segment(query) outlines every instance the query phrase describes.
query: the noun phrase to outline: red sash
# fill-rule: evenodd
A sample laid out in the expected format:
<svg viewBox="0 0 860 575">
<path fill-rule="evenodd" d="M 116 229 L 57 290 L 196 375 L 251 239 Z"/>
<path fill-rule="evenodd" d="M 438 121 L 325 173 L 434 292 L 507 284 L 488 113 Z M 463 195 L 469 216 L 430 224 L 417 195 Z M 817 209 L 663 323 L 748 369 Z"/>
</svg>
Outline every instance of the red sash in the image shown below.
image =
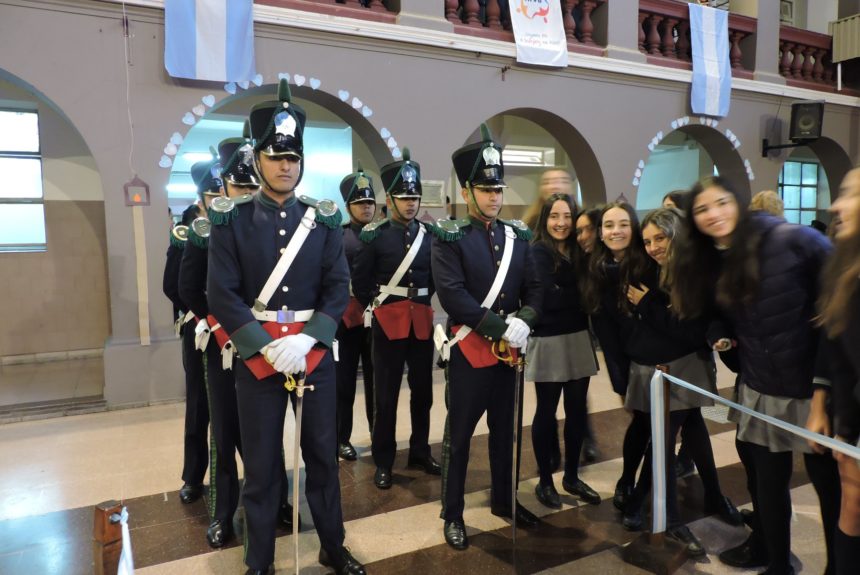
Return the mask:
<svg viewBox="0 0 860 575">
<path fill-rule="evenodd" d="M 355 297 L 350 297 L 349 303 L 342 317 L 343 325 L 348 329 L 363 325 L 363 316 L 364 308 Z"/>
<path fill-rule="evenodd" d="M 459 341 L 458 345 L 461 351 L 469 363 L 474 368 L 481 368 L 490 367 L 497 364 L 500 360 L 493 354 L 492 349 L 493 341 L 488 339 L 472 330 L 466 337 Z M 518 360 L 519 350 L 515 348 L 509 348 L 514 361 Z M 462 326 L 458 325 L 452 327 L 452 334 L 456 334 Z"/>
<path fill-rule="evenodd" d="M 382 305 L 374 310 L 374 315 L 386 336 L 390 340 L 399 340 L 409 337 L 410 327 L 414 329 L 416 340 L 429 340 L 432 330 L 433 312 L 431 306 L 416 303 L 407 299 L 398 302 Z"/>
<path fill-rule="evenodd" d="M 258 353 L 249 358 L 244 360 L 246 365 L 259 381 L 278 373 L 274 369 L 266 360 L 262 353 Z M 275 339 L 290 335 L 294 335 L 301 332 L 305 324 L 303 323 L 280 324 L 276 322 L 265 322 L 261 324 L 265 330 Z M 306 357 L 307 368 L 306 375 L 310 375 L 319 364 L 328 350 L 322 346 L 318 347 L 314 346 Z M 282 327 L 287 327 L 289 331 L 283 332 Z"/>
<path fill-rule="evenodd" d="M 211 333 L 214 337 L 219 348 L 223 350 L 224 347 L 231 337 L 222 326 L 217 329 L 212 329 Z M 210 314 L 207 317 L 207 322 L 210 326 L 210 330 L 214 326 L 220 324 L 214 316 Z"/>
</svg>

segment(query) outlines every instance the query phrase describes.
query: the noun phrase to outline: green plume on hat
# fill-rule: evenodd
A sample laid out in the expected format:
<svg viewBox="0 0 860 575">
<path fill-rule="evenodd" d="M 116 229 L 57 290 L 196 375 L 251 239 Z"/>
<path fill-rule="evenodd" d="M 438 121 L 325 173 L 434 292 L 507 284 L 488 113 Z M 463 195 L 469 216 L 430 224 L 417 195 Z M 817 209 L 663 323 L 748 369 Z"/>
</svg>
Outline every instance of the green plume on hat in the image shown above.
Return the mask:
<svg viewBox="0 0 860 575">
<path fill-rule="evenodd" d="M 493 140 L 492 135 L 489 128 L 485 122 L 480 125 L 480 129 L 482 142 L 492 142 Z"/>
<path fill-rule="evenodd" d="M 289 86 L 289 82 L 284 78 L 282 78 L 279 83 L 278 92 L 278 99 L 282 102 L 291 102 L 291 92 Z"/>
<path fill-rule="evenodd" d="M 402 159 L 405 161 L 410 161 L 411 159 L 411 153 L 408 147 L 404 147 L 402 153 Z"/>
<path fill-rule="evenodd" d="M 244 122 L 242 137 L 246 139 L 251 139 L 250 121 L 247 118 Z"/>
</svg>

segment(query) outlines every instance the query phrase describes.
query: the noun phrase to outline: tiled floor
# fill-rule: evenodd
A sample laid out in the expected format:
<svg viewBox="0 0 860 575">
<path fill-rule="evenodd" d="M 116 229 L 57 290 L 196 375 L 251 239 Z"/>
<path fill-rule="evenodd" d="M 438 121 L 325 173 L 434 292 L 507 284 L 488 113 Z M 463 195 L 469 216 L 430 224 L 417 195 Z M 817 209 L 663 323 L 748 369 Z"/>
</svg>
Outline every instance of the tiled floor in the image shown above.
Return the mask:
<svg viewBox="0 0 860 575">
<path fill-rule="evenodd" d="M 183 404 L 168 405 L 0 425 L 0 573 L 91 574 L 92 505 L 111 499 L 123 500 L 128 507 L 136 567 L 139 574 L 243 574 L 241 544 L 235 541 L 220 551 L 211 551 L 204 542 L 207 517 L 203 501 L 184 507 L 177 498 L 182 460 Z M 341 463 L 341 480 L 348 544 L 372 573 L 574 573 L 606 575 L 641 571 L 621 561 L 619 547 L 636 537 L 622 528 L 610 500 L 621 465 L 621 443 L 628 418 L 603 375 L 594 378 L 590 391 L 592 422 L 602 453 L 597 463 L 582 468 L 582 477 L 605 497 L 600 506 L 585 506 L 563 494 L 564 509 L 551 513 L 536 502 L 533 493 L 537 475 L 528 426 L 524 431 L 521 502 L 545 518 L 539 529 L 519 532 L 516 549 L 511 547 L 509 523 L 488 513 L 489 473 L 485 423 L 481 422 L 473 443 L 467 487 L 466 520 L 473 544 L 467 552 L 455 552 L 444 544 L 439 516 L 440 480 L 404 468 L 409 434 L 408 393 L 401 394 L 398 432 L 399 448 L 393 489 L 383 492 L 373 487 L 367 423 L 362 414 L 363 398 L 358 392 L 353 440 L 361 455 L 358 461 Z M 701 516 L 702 486 L 696 477 L 681 481 L 683 515 L 705 542 L 710 554 L 705 562 L 686 563 L 681 573 L 736 573 L 718 562 L 713 554 L 745 538 L 744 531 Z M 799 465 L 794 476 L 793 549 L 803 573 L 821 573 L 824 555 L 816 497 Z M 744 475 L 734 448 L 732 427 L 724 422 L 708 421 L 723 489 L 738 505 L 748 503 Z M 445 414 L 442 373 L 435 371 L 431 434 L 434 454 L 439 458 Z M 314 531 L 308 529 L 300 535 L 302 574 L 327 572 L 315 562 L 319 544 Z M 293 572 L 292 536 L 282 531 L 277 541 L 276 564 L 279 573 Z M 527 425 L 535 405 L 533 385 L 526 385 L 524 408 Z M 48 372 L 29 373 L 22 368 L 15 373 L 19 381 L 37 381 Z M 86 381 L 87 366 L 82 364 L 80 373 L 65 373 L 67 380 Z M 721 372 L 721 386 L 730 388 L 733 377 Z M 292 461 L 292 441 L 285 441 L 287 461 Z M 311 524 L 310 511 L 302 504 L 303 522 Z M 284 438 L 291 438 L 293 427 L 289 415 Z"/>
</svg>

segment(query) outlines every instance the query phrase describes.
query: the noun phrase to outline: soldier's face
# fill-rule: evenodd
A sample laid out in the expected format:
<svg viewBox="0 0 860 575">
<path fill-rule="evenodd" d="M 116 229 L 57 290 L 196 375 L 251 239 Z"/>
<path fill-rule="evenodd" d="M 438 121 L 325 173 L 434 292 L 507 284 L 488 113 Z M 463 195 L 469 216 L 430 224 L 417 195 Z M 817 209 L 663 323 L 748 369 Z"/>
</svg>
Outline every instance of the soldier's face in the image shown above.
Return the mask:
<svg viewBox="0 0 860 575">
<path fill-rule="evenodd" d="M 397 218 L 398 214 L 402 220 L 409 221 L 415 218 L 418 212 L 420 205 L 420 200 L 417 198 L 392 198 L 389 200 L 394 202 L 396 209 L 389 212 L 393 217 Z"/>
<path fill-rule="evenodd" d="M 258 155 L 259 161 L 259 166 L 262 176 L 272 191 L 282 194 L 287 194 L 293 191 L 296 187 L 301 170 L 301 160 L 294 156 L 271 157 L 261 153 Z"/>
<path fill-rule="evenodd" d="M 480 217 L 482 213 L 484 217 L 492 219 L 497 217 L 503 204 L 503 188 L 495 188 L 473 187 L 472 189 L 474 200 L 474 204 L 470 199 L 469 190 L 464 188 L 462 191 L 463 199 L 470 205 L 470 212 L 474 206 L 479 212 L 472 215 Z"/>
<path fill-rule="evenodd" d="M 362 201 L 349 204 L 349 211 L 351 216 L 354 221 L 360 224 L 367 224 L 372 221 L 376 210 L 376 203 L 373 201 Z"/>
</svg>

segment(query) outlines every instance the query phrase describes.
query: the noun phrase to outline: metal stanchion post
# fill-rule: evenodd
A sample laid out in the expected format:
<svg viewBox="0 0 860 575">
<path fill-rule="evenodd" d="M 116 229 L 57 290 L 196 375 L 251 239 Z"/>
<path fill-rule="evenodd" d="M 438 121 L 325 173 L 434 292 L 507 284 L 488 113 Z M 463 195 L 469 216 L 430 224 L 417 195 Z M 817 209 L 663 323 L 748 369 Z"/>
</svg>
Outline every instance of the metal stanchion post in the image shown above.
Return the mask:
<svg viewBox="0 0 860 575">
<path fill-rule="evenodd" d="M 655 528 L 650 533 L 642 534 L 622 549 L 622 557 L 624 561 L 658 575 L 670 575 L 683 565 L 687 560 L 686 550 L 681 543 L 665 537 L 663 521 L 657 519 L 659 514 L 665 514 L 666 496 L 666 478 L 668 474 L 668 459 L 664 451 L 669 448 L 670 426 L 669 381 L 656 373 L 651 383 L 652 392 L 656 390 L 654 386 L 658 386 L 662 400 L 662 434 L 652 427 L 652 448 L 653 460 L 652 471 L 653 475 L 652 486 L 654 503 L 652 513 L 655 519 Z M 656 372 L 669 373 L 669 366 L 657 365 Z M 661 408 L 652 402 L 652 410 Z M 661 441 L 654 440 L 661 436 L 665 440 Z M 659 450 L 664 450 L 662 459 Z M 652 416 L 652 426 L 655 421 Z M 656 462 L 663 462 L 659 466 Z"/>
</svg>

